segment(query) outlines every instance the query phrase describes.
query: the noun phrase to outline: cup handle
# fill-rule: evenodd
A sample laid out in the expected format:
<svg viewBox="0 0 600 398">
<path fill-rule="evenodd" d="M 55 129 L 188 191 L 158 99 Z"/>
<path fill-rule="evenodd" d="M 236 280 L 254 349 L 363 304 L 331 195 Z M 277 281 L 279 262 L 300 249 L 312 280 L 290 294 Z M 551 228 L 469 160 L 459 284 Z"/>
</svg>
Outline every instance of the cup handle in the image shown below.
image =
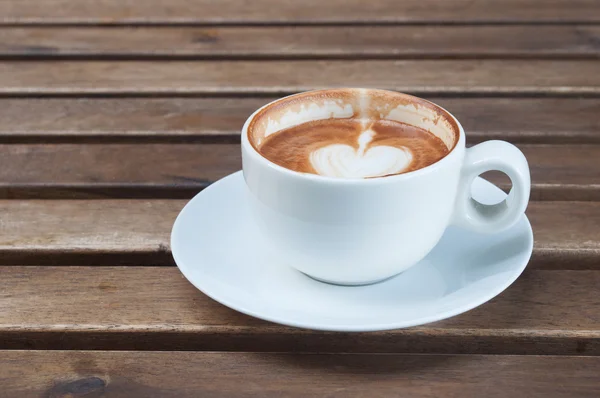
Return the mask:
<svg viewBox="0 0 600 398">
<path fill-rule="evenodd" d="M 508 228 L 515 224 L 526 209 L 530 193 L 530 175 L 527 160 L 521 151 L 512 144 L 502 141 L 487 141 L 466 150 L 455 207 L 454 224 L 480 232 L 490 233 L 499 232 Z M 512 183 L 512 189 L 506 198 L 499 203 L 491 205 L 482 204 L 471 197 L 471 185 L 475 178 L 481 174 L 490 170 L 495 170 L 505 173 L 510 179 Z"/>
</svg>

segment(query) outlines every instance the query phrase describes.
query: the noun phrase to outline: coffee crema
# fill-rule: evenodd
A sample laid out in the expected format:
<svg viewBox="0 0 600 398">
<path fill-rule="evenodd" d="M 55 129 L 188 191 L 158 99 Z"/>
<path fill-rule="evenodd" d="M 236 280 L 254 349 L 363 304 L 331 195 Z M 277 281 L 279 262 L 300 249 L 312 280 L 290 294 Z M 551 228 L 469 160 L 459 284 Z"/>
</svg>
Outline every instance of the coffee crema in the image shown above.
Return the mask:
<svg viewBox="0 0 600 398">
<path fill-rule="evenodd" d="M 414 171 L 428 166 L 440 160 L 450 152 L 449 148 L 440 138 L 424 129 L 397 121 L 381 119 L 373 120 L 354 118 L 330 118 L 306 122 L 283 129 L 266 137 L 256 148 L 263 157 L 278 165 L 297 172 L 310 173 L 328 177 L 349 178 L 367 178 L 382 177 Z"/>
</svg>

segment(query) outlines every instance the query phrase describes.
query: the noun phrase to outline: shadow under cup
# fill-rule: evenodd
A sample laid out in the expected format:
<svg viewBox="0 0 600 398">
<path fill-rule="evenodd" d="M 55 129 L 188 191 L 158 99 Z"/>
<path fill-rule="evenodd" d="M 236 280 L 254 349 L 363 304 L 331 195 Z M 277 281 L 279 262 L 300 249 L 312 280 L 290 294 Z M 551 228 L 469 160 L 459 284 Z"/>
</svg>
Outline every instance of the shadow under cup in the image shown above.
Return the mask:
<svg viewBox="0 0 600 398">
<path fill-rule="evenodd" d="M 316 279 L 334 284 L 355 285 L 372 283 L 383 280 L 403 271 L 421 260 L 438 242 L 452 217 L 464 151 L 464 132 L 454 117 L 440 107 L 425 100 L 399 93 L 381 90 L 359 89 L 335 89 L 302 93 L 275 101 L 258 110 L 246 121 L 242 133 L 242 155 L 244 176 L 249 194 L 249 201 L 256 219 L 276 259 L 284 266 L 291 266 Z M 297 172 L 275 165 L 260 154 L 260 146 L 266 137 L 277 132 L 303 123 L 331 118 L 357 118 L 373 120 L 392 120 L 422 128 L 437 136 L 449 148 L 449 153 L 439 161 L 421 169 L 402 174 L 366 179 L 342 179 Z"/>
</svg>

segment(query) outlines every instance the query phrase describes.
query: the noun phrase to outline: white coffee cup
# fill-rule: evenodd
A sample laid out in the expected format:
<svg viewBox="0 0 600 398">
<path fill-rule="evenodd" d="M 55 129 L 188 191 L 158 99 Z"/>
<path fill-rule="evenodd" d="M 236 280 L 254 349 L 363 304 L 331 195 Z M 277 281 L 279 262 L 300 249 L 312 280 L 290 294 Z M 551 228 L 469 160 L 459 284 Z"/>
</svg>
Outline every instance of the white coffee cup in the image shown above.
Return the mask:
<svg viewBox="0 0 600 398">
<path fill-rule="evenodd" d="M 456 118 L 442 108 L 430 102 L 404 94 L 371 89 L 331 89 L 297 94 L 269 103 L 252 114 L 244 125 L 241 137 L 244 178 L 249 192 L 248 198 L 257 222 L 269 243 L 275 257 L 284 266 L 290 266 L 316 279 L 334 284 L 351 285 L 369 284 L 389 278 L 416 264 L 435 247 L 448 225 L 455 225 L 482 233 L 495 233 L 508 228 L 517 222 L 526 209 L 530 191 L 530 178 L 528 164 L 522 152 L 511 144 L 501 141 L 487 141 L 466 150 L 464 130 Z M 289 127 L 312 120 L 320 120 L 332 117 L 348 117 L 348 109 L 365 106 L 376 109 L 381 118 L 394 120 L 424 128 L 441 138 L 452 150 L 436 163 L 408 173 L 369 179 L 347 179 L 326 177 L 289 170 L 269 161 L 256 150 L 251 141 L 261 135 L 248 130 L 261 118 L 261 126 L 271 134 L 282 128 Z M 471 198 L 471 184 L 478 175 L 491 170 L 499 170 L 512 180 L 512 190 L 506 199 L 495 205 L 483 205 Z M 298 108 L 298 98 L 308 105 Z"/>
</svg>

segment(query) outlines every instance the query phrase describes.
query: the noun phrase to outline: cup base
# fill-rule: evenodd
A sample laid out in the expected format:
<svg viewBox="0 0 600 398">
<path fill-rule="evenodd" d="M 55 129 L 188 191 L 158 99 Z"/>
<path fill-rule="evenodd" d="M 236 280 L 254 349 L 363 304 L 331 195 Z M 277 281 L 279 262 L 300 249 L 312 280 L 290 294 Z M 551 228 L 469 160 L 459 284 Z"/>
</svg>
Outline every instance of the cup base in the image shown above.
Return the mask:
<svg viewBox="0 0 600 398">
<path fill-rule="evenodd" d="M 336 281 L 322 279 L 302 272 L 303 274 L 312 279 L 320 282 L 332 285 L 350 287 L 354 287 L 371 285 L 383 282 L 393 278 L 403 273 L 403 271 L 398 273 L 391 276 L 380 279 L 373 280 L 371 281 L 352 283 Z"/>
</svg>

